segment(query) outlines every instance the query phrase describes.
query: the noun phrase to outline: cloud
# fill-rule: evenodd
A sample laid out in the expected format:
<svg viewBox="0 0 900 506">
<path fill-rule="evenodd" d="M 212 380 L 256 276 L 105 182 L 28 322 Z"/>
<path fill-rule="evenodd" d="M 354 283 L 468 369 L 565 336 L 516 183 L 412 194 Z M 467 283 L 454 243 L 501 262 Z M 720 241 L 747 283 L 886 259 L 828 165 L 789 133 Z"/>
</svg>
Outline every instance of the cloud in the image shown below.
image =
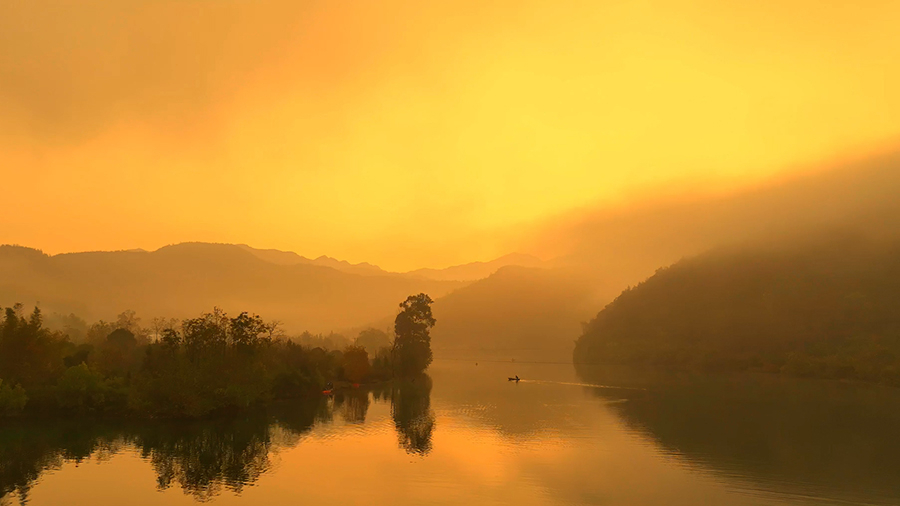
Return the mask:
<svg viewBox="0 0 900 506">
<path fill-rule="evenodd" d="M 234 0 L 187 2 L 149 0 L 72 2 L 68 1 L 37 0 L 25 2 L 4 2 L 0 8 L 0 125 L 7 133 L 24 134 L 46 140 L 68 142 L 80 140 L 125 121 L 137 120 L 154 125 L 202 121 L 252 80 L 255 73 L 281 59 L 301 23 L 316 7 L 316 2 L 263 2 L 259 4 Z"/>
</svg>

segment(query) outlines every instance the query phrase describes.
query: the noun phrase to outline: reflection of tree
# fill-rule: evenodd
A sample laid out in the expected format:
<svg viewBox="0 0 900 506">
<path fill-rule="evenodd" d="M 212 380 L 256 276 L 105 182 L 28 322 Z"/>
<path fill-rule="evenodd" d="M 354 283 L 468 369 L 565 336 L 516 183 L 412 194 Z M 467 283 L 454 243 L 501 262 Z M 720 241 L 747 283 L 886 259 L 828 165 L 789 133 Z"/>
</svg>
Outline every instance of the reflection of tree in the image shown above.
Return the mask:
<svg viewBox="0 0 900 506">
<path fill-rule="evenodd" d="M 272 410 L 273 417 L 280 427 L 289 432 L 299 435 L 307 432 L 317 423 L 330 423 L 333 417 L 332 410 L 324 397 L 318 397 L 316 398 L 294 401 L 281 405 L 276 409 Z"/>
<path fill-rule="evenodd" d="M 301 434 L 309 431 L 315 423 L 331 420 L 330 406 L 320 398 L 273 408 L 271 415 L 210 421 L 141 423 L 120 423 L 107 425 L 61 422 L 20 423 L 6 422 L 0 427 L 0 503 L 14 493 L 22 501 L 26 501 L 30 489 L 44 471 L 58 468 L 67 461 L 79 462 L 88 458 L 104 460 L 119 452 L 126 445 L 134 446 L 151 464 L 156 473 L 159 486 L 162 490 L 175 484 L 200 501 L 209 500 L 224 489 L 240 492 L 244 486 L 254 482 L 271 467 L 270 455 L 280 447 L 298 444 Z"/>
<path fill-rule="evenodd" d="M 30 488 L 45 470 L 59 468 L 65 460 L 80 462 L 95 453 L 101 458 L 117 450 L 121 442 L 114 433 L 98 426 L 46 426 L 30 423 L 4 423 L 0 430 L 0 499 L 15 492 L 23 505 L 27 501 Z"/>
<path fill-rule="evenodd" d="M 2 434 L 3 440 L 0 444 L 0 498 L 12 493 L 16 492 L 24 505 L 31 486 L 45 469 L 58 468 L 62 461 L 60 451 L 40 443 L 34 444 L 22 438 L 18 430 L 11 434 L 5 427 Z"/>
<path fill-rule="evenodd" d="M 340 412 L 342 418 L 349 423 L 356 423 L 361 424 L 365 422 L 366 415 L 370 404 L 369 393 L 365 390 L 355 389 L 335 396 L 334 403 L 334 410 Z"/>
<path fill-rule="evenodd" d="M 426 373 L 409 380 L 405 380 L 395 384 L 392 393 L 392 415 L 398 434 L 400 446 L 412 454 L 426 455 L 432 448 L 431 438 L 435 423 L 435 417 L 433 412 L 430 408 L 430 394 L 432 386 L 431 378 Z"/>
<path fill-rule="evenodd" d="M 231 421 L 223 423 L 193 423 L 180 426 L 176 430 L 158 429 L 143 432 L 135 441 L 142 451 L 144 457 L 149 459 L 158 476 L 158 484 L 161 489 L 168 488 L 173 483 L 179 484 L 185 492 L 193 495 L 201 500 L 206 500 L 216 495 L 223 486 L 236 492 L 240 491 L 244 485 L 253 482 L 270 467 L 269 454 L 271 445 L 268 420 L 263 418 Z"/>
<path fill-rule="evenodd" d="M 372 395 L 372 399 L 376 402 L 388 402 L 391 398 L 393 387 L 391 383 L 379 383 L 370 387 L 369 390 Z"/>
</svg>

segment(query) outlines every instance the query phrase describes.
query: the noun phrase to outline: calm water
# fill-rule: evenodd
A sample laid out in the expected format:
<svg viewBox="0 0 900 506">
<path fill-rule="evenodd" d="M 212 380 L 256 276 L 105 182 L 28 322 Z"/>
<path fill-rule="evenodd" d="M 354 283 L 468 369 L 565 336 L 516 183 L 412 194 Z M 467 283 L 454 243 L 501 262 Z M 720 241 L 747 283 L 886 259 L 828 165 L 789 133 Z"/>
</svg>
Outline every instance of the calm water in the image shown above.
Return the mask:
<svg viewBox="0 0 900 506">
<path fill-rule="evenodd" d="M 585 371 L 579 377 L 571 365 L 486 362 L 472 360 L 436 361 L 427 380 L 390 388 L 279 408 L 267 413 L 235 420 L 195 423 L 4 423 L 0 430 L 0 504 L 59 505 L 119 505 L 194 504 L 203 501 L 218 505 L 375 504 L 582 504 L 627 505 L 900 504 L 900 392 L 893 389 L 769 377 L 648 377 L 638 374 Z M 505 377 L 517 374 L 526 379 L 517 385 Z"/>
</svg>

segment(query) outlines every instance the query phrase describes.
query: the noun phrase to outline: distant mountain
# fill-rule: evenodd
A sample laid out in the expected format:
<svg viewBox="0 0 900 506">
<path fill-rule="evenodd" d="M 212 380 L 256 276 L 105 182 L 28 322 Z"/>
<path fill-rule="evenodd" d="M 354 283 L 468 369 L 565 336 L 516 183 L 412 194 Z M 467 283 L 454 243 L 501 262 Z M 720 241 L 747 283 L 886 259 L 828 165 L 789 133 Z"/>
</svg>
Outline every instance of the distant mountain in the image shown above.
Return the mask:
<svg viewBox="0 0 900 506">
<path fill-rule="evenodd" d="M 230 313 L 246 310 L 258 313 L 266 318 L 282 320 L 290 331 L 307 330 L 321 332 L 363 325 L 395 312 L 398 303 L 412 293 L 425 292 L 438 297 L 464 285 L 458 282 L 437 281 L 392 274 L 363 276 L 320 265 L 305 264 L 285 265 L 263 260 L 242 246 L 220 244 L 186 243 L 162 248 L 152 252 L 130 251 L 75 253 L 50 256 L 33 249 L 14 246 L 0 246 L 0 306 L 21 302 L 29 305 L 39 301 L 45 312 L 74 313 L 89 321 L 112 318 L 121 311 L 132 308 L 147 322 L 154 316 L 191 317 L 218 305 Z"/>
<path fill-rule="evenodd" d="M 439 269 L 425 268 L 407 272 L 407 275 L 436 280 L 451 281 L 472 281 L 485 278 L 496 272 L 500 269 L 507 266 L 515 266 L 535 268 L 545 266 L 544 262 L 535 256 L 519 253 L 512 253 L 487 262 L 476 262 Z"/>
<path fill-rule="evenodd" d="M 453 266 L 441 269 L 424 268 L 402 273 L 407 276 L 440 281 L 473 281 L 485 278 L 496 272 L 500 268 L 508 266 L 539 267 L 545 266 L 545 262 L 534 256 L 520 253 L 512 253 L 487 262 L 476 262 Z M 397 274 L 393 272 L 386 271 L 375 265 L 365 262 L 356 264 L 326 256 L 310 259 L 293 252 L 273 249 L 257 249 L 242 243 L 237 246 L 268 262 L 280 265 L 315 265 L 329 267 L 344 272 L 362 275 L 374 275 Z"/>
<path fill-rule="evenodd" d="M 558 269 L 544 269 L 507 266 L 488 277 L 470 284 L 436 300 L 433 311 L 438 323 L 433 332 L 433 345 L 438 355 L 450 355 L 463 351 L 479 351 L 485 353 L 505 352 L 507 356 L 528 356 L 533 358 L 570 360 L 574 341 L 581 332 L 581 322 L 586 321 L 594 313 L 599 302 L 596 296 L 596 287 L 574 273 Z"/>
<path fill-rule="evenodd" d="M 251 253 L 256 257 L 271 263 L 282 265 L 296 265 L 300 264 L 309 265 L 315 265 L 329 267 L 344 272 L 361 275 L 378 275 L 389 274 L 378 266 L 367 263 L 352 264 L 346 261 L 335 259 L 324 255 L 314 259 L 309 259 L 293 252 L 273 249 L 259 249 L 251 247 L 245 244 L 238 244 L 237 246 Z"/>
</svg>

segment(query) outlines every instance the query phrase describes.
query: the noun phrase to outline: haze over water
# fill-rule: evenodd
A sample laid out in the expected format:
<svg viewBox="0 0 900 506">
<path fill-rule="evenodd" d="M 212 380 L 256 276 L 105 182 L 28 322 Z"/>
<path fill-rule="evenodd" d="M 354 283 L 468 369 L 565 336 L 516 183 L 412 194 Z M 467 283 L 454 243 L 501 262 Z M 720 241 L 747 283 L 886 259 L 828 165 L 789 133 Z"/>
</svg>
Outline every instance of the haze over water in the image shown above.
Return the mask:
<svg viewBox="0 0 900 506">
<path fill-rule="evenodd" d="M 17 440 L 8 422 L 2 443 L 4 491 L 15 482 L 28 485 L 27 493 L 7 493 L 1 503 L 112 505 L 196 504 L 198 500 L 220 505 L 263 504 L 553 504 L 672 505 L 896 504 L 900 499 L 897 423 L 900 419 L 900 393 L 880 387 L 755 376 L 666 378 L 665 383 L 637 375 L 590 372 L 578 376 L 570 365 L 460 359 L 435 361 L 430 371 L 432 385 L 401 385 L 393 392 L 351 393 L 320 404 L 310 403 L 275 410 L 271 416 L 155 425 L 122 422 L 92 423 L 74 426 L 64 421 L 36 422 Z M 36 480 L 20 481 L 31 457 L 33 469 L 43 469 Z M 621 383 L 587 387 L 603 376 Z M 15 444 L 30 448 L 27 453 L 9 453 Z M 506 376 L 519 374 L 523 382 L 506 382 Z"/>
<path fill-rule="evenodd" d="M 0 0 L 0 505 L 422 505 L 900 505 L 900 57 L 900 0 L 727 2 L 706 0 L 490 0 L 341 2 L 334 0 Z"/>
</svg>

